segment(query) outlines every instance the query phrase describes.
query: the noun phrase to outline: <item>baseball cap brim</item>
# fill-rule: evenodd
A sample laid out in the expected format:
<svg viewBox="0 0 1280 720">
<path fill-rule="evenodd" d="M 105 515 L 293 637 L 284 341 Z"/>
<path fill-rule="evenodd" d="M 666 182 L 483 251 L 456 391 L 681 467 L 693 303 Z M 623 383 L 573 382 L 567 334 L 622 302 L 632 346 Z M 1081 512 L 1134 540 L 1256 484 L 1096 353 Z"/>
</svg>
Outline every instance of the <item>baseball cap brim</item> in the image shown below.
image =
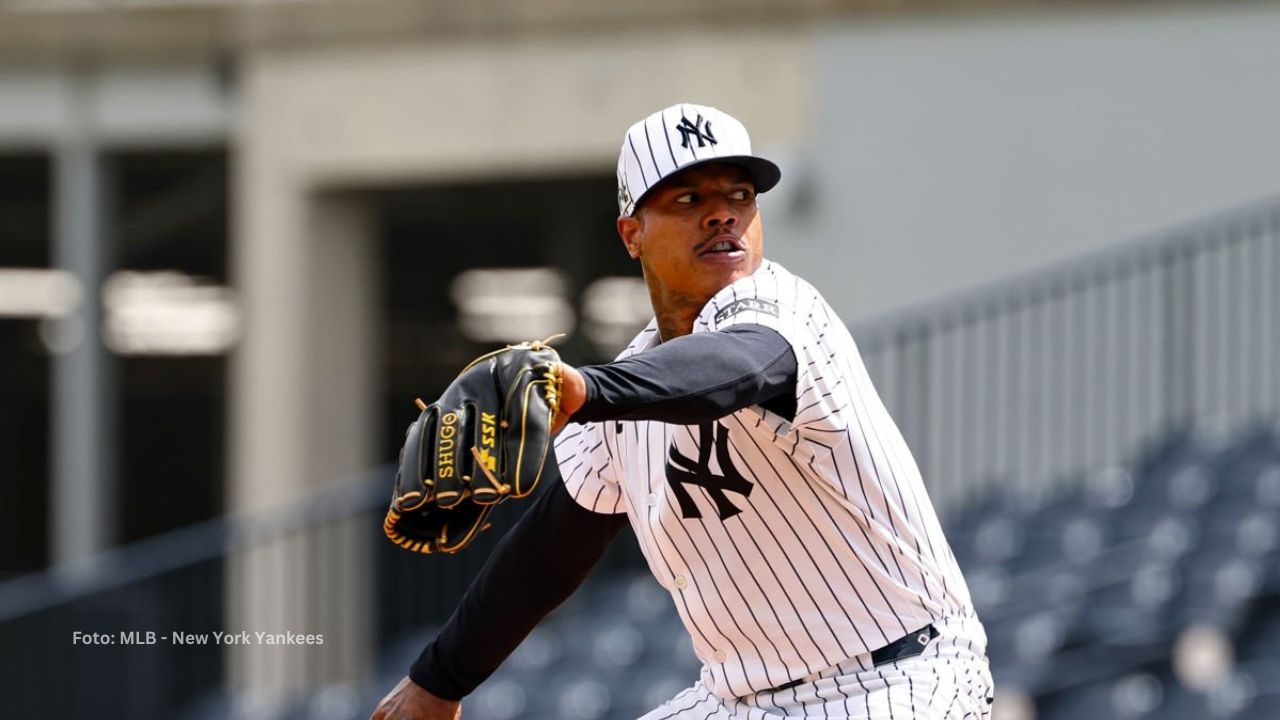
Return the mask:
<svg viewBox="0 0 1280 720">
<path fill-rule="evenodd" d="M 688 163 L 675 172 L 656 183 L 635 200 L 632 215 L 637 211 L 645 199 L 656 190 L 690 169 L 701 166 L 717 163 L 733 164 L 743 168 L 750 174 L 757 193 L 765 193 L 777 185 L 781 177 L 780 168 L 773 162 L 756 156 L 740 155 L 709 158 Z"/>
</svg>

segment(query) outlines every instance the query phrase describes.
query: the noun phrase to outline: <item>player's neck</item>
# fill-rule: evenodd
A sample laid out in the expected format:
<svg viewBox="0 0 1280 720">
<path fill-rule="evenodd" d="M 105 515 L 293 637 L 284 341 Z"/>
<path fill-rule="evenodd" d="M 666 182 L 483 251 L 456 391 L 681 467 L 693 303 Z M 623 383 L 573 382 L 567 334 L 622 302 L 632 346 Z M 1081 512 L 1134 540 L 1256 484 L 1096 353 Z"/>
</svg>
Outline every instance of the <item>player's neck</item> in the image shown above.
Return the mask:
<svg viewBox="0 0 1280 720">
<path fill-rule="evenodd" d="M 657 321 L 661 339 L 665 341 L 678 337 L 691 334 L 694 322 L 709 298 L 697 298 L 663 291 L 651 285 L 650 290 L 651 301 Z"/>
<path fill-rule="evenodd" d="M 668 312 L 656 311 L 656 315 L 661 339 L 665 341 L 678 337 L 691 334 L 694 319 L 698 316 L 696 311 L 690 314 L 675 312 Z"/>
</svg>

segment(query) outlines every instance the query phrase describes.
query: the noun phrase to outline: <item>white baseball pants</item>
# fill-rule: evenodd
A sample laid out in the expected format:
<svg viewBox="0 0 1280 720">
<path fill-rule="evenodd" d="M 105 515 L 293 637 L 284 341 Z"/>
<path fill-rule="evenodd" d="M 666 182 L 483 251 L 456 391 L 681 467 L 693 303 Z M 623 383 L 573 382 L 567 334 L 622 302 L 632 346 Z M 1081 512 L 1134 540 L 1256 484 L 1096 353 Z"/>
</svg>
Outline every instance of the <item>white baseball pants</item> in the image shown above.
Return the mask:
<svg viewBox="0 0 1280 720">
<path fill-rule="evenodd" d="M 782 690 L 773 690 L 726 700 L 712 693 L 706 686 L 707 675 L 639 720 L 990 720 L 994 686 L 984 652 L 985 633 L 975 619 L 957 618 L 934 624 L 940 634 L 918 656 L 873 666 L 868 652 L 805 678 L 799 685 Z"/>
</svg>

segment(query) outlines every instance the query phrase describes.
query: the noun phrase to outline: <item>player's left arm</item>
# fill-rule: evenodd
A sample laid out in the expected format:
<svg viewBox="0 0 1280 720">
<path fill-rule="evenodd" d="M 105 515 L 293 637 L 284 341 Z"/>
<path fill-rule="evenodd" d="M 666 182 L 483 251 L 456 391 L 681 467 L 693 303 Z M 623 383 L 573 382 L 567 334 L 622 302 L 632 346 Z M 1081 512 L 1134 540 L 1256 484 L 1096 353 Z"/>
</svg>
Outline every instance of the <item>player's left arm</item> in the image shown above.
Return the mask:
<svg viewBox="0 0 1280 720">
<path fill-rule="evenodd" d="M 722 331 L 696 333 L 666 341 L 654 348 L 608 364 L 575 368 L 565 365 L 561 421 L 584 423 L 608 420 L 651 420 L 682 424 L 693 424 L 715 420 L 752 405 L 761 405 L 790 419 L 795 414 L 796 358 L 788 341 L 775 330 L 756 324 L 739 324 Z"/>
</svg>

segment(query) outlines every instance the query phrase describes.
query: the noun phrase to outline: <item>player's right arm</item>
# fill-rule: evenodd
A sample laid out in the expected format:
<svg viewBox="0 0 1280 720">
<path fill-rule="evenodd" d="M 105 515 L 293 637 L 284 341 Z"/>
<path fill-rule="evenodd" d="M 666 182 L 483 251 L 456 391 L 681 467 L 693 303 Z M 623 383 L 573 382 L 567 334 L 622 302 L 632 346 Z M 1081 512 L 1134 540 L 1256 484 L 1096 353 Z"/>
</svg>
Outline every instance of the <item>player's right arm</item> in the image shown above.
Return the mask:
<svg viewBox="0 0 1280 720">
<path fill-rule="evenodd" d="M 454 614 L 413 664 L 407 677 L 381 702 L 372 720 L 452 720 L 460 710 L 458 702 L 482 683 L 519 644 L 544 616 L 563 602 L 578 587 L 603 554 L 608 545 L 626 523 L 626 516 L 594 513 L 576 503 L 566 489 L 555 464 L 548 464 L 547 486 L 497 547 L 462 599 Z"/>
<path fill-rule="evenodd" d="M 414 683 L 409 677 L 404 677 L 380 703 L 370 720 L 455 720 L 461 717 L 461 705 L 459 701 L 441 699 Z"/>
</svg>

